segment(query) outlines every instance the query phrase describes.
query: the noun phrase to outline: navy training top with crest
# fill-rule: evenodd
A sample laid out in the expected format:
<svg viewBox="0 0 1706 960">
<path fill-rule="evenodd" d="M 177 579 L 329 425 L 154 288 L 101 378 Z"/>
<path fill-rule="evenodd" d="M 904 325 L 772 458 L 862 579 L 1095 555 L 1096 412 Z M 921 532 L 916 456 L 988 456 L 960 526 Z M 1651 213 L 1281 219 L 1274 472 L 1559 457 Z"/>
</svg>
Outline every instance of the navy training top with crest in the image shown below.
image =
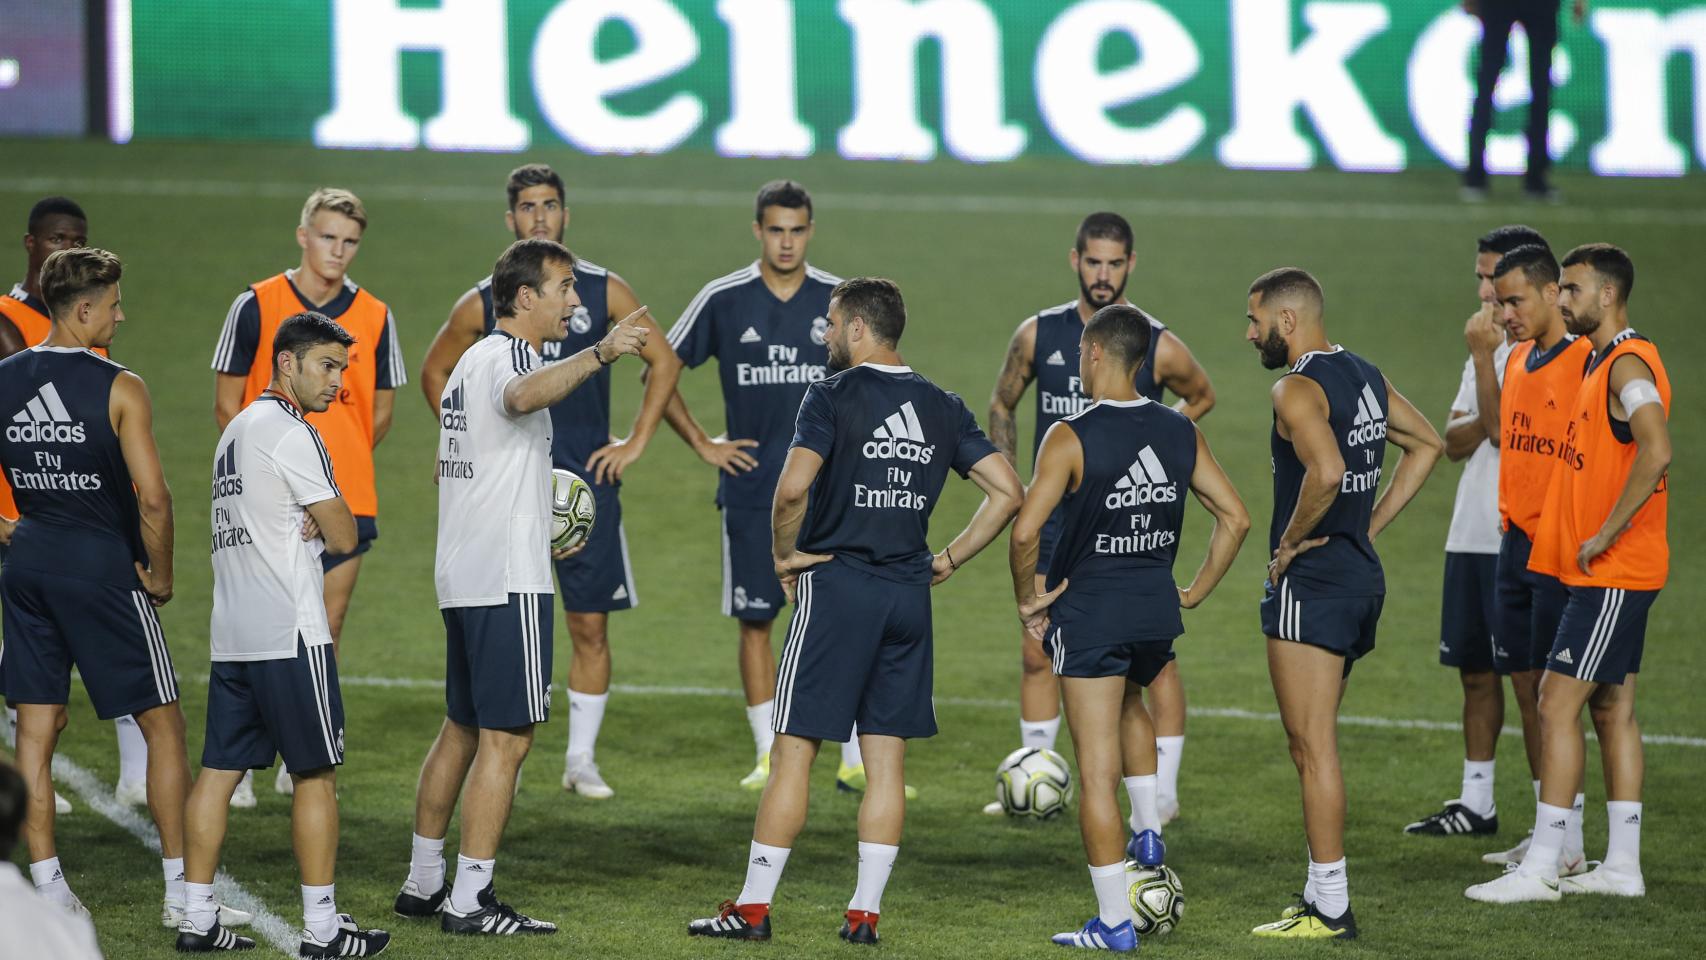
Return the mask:
<svg viewBox="0 0 1706 960">
<path fill-rule="evenodd" d="M 1372 363 L 1336 345 L 1330 351 L 1314 351 L 1301 356 L 1286 375 L 1304 376 L 1319 384 L 1329 403 L 1329 423 L 1345 466 L 1336 498 L 1307 538 L 1328 537 L 1328 543 L 1298 555 L 1289 565 L 1283 578 L 1295 599 L 1384 595 L 1385 585 L 1381 562 L 1367 534 L 1382 472 L 1386 444 L 1388 388 L 1383 375 Z M 1276 549 L 1295 509 L 1305 471 L 1292 443 L 1279 435 L 1276 419 L 1271 438 L 1274 485 L 1274 509 L 1270 531 L 1270 554 Z"/>
<path fill-rule="evenodd" d="M 896 582 L 929 584 L 932 555 L 927 543 L 928 519 L 951 468 L 964 476 L 983 458 L 997 452 L 959 396 L 941 388 L 906 366 L 861 364 L 809 386 L 799 414 L 793 445 L 814 451 L 825 459 L 810 493 L 807 512 L 796 542 L 802 552 L 827 554 L 876 576 Z"/>
<path fill-rule="evenodd" d="M 607 365 L 549 409 L 553 424 L 553 466 L 574 472 L 594 488 L 616 489 L 621 483 L 599 485 L 586 467 L 587 458 L 610 442 L 610 395 L 611 369 Z M 592 262 L 577 258 L 574 267 L 574 289 L 581 302 L 571 317 L 566 340 L 542 342 L 540 354 L 542 361 L 548 363 L 569 357 L 596 344 L 609 330 L 608 271 Z M 477 284 L 484 311 L 484 332 L 490 335 L 496 324 L 490 275 Z"/>
<path fill-rule="evenodd" d="M 0 361 L 0 418 L 4 419 L 4 434 L 0 438 L 0 465 L 13 489 L 20 516 L 6 563 L 78 579 L 135 585 L 134 561 L 146 563 L 135 491 L 110 416 L 110 396 L 114 379 L 127 368 L 85 349 L 37 346 Z"/>
<path fill-rule="evenodd" d="M 1068 649 L 1085 649 L 1130 642 L 1170 640 L 1183 633 L 1173 566 L 1183 528 L 1188 485 L 1196 464 L 1197 430 L 1187 416 L 1142 396 L 1134 401 L 1102 401 L 1061 422 L 1078 437 L 1084 455 L 1080 486 L 1064 495 L 1059 508 L 1064 523 L 1046 576 L 1049 590 L 1065 579 L 1071 583 L 1049 610 Z"/>
<path fill-rule="evenodd" d="M 696 368 L 712 357 L 717 357 L 728 437 L 758 441 L 749 451 L 759 463 L 755 469 L 732 476 L 719 470 L 717 505 L 769 510 L 807 388 L 827 375 L 827 316 L 830 294 L 840 279 L 808 264 L 802 285 L 788 301 L 782 301 L 765 285 L 757 263 L 706 284 L 669 332 L 669 343 L 687 367 Z"/>
<path fill-rule="evenodd" d="M 1082 412 L 1093 403 L 1079 379 L 1079 345 L 1085 325 L 1078 312 L 1078 299 L 1036 313 L 1032 367 L 1035 380 L 1036 410 L 1033 460 L 1049 427 L 1061 419 Z M 1151 325 L 1151 346 L 1133 378 L 1139 396 L 1155 401 L 1163 400 L 1163 388 L 1155 378 L 1154 361 L 1155 347 L 1167 327 L 1146 313 Z"/>
</svg>

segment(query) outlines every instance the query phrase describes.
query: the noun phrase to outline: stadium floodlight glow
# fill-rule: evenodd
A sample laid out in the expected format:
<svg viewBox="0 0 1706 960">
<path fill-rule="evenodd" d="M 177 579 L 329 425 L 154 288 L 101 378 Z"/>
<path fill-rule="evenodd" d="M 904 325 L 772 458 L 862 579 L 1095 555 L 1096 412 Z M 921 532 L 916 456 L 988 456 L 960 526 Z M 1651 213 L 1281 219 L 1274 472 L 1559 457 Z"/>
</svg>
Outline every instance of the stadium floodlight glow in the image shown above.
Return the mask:
<svg viewBox="0 0 1706 960">
<path fill-rule="evenodd" d="M 1421 139 L 1436 156 L 1459 171 L 1467 166 L 1468 152 L 1467 135 L 1475 90 L 1471 69 L 1471 53 L 1478 47 L 1482 31 L 1476 18 L 1457 9 L 1450 9 L 1434 20 L 1417 38 L 1407 68 L 1408 101 L 1413 122 Z M 1493 101 L 1497 112 L 1529 103 L 1528 38 L 1520 25 L 1511 34 L 1506 67 L 1495 84 Z M 1527 142 L 1524 133 L 1489 133 L 1485 156 L 1486 169 L 1493 174 L 1521 174 L 1527 166 Z M 1563 110 L 1554 108 L 1548 118 L 1548 152 L 1555 161 L 1575 146 L 1578 134 L 1576 124 Z M 1561 46 L 1555 48 L 1551 76 L 1556 90 L 1571 78 L 1569 53 Z"/>
<path fill-rule="evenodd" d="M 441 0 L 437 8 L 401 7 L 396 0 L 332 0 L 333 108 L 314 124 L 314 142 L 321 147 L 412 149 L 423 144 L 434 150 L 519 151 L 530 145 L 530 129 L 510 111 L 508 89 L 507 23 L 503 5 L 480 0 Z M 438 52 L 441 64 L 442 109 L 423 125 L 402 109 L 401 55 L 405 50 Z"/>
<path fill-rule="evenodd" d="M 716 147 L 722 155 L 734 157 L 810 157 L 815 147 L 814 132 L 799 119 L 797 109 L 797 65 L 793 0 L 718 0 L 716 11 L 730 32 L 730 91 L 731 117 L 716 130 Z"/>
<path fill-rule="evenodd" d="M 1292 47 L 1291 3 L 1268 0 L 1232 0 L 1232 68 L 1234 76 L 1233 128 L 1216 145 L 1220 160 L 1228 167 L 1250 169 L 1308 169 L 1316 163 L 1314 149 L 1295 127 L 1294 116 L 1300 108 L 1309 115 L 1316 132 L 1337 168 L 1356 171 L 1393 172 L 1405 169 L 1405 143 L 1383 131 L 1346 66 L 1348 58 L 1390 24 L 1386 6 L 1375 2 L 1309 2 L 1301 13 L 1312 32 L 1302 44 Z"/>
<path fill-rule="evenodd" d="M 1122 126 L 1108 117 L 1107 110 L 1169 91 L 1195 76 L 1202 63 L 1198 47 L 1184 26 L 1166 10 L 1150 0 L 1090 0 L 1070 8 L 1052 23 L 1038 44 L 1035 73 L 1039 112 L 1055 138 L 1079 158 L 1096 163 L 1170 163 L 1183 157 L 1200 142 L 1208 128 L 1203 113 L 1192 105 L 1178 105 L 1154 123 L 1133 127 Z M 1097 53 L 1106 36 L 1122 32 L 1141 51 L 1138 62 L 1104 74 L 1096 65 Z"/>
<path fill-rule="evenodd" d="M 1667 66 L 1673 53 L 1687 52 L 1692 60 L 1695 154 L 1706 162 L 1706 8 L 1695 8 L 1664 15 L 1652 10 L 1616 9 L 1595 10 L 1591 16 L 1592 31 L 1604 44 L 1605 55 L 1607 131 L 1604 137 L 1589 150 L 1589 168 L 1601 175 L 1682 176 L 1687 168 L 1687 153 L 1668 132 Z"/>
<path fill-rule="evenodd" d="M 699 38 L 691 23 L 668 0 L 576 0 L 556 5 L 541 23 L 534 41 L 531 70 L 535 96 L 543 117 L 564 140 L 588 152 L 615 154 L 660 153 L 673 149 L 694 133 L 704 119 L 704 104 L 697 96 L 682 91 L 648 113 L 629 117 L 610 108 L 607 98 L 656 83 L 694 64 L 700 53 Z M 594 45 L 601 28 L 609 21 L 621 21 L 633 33 L 634 49 L 608 61 L 599 58 Z"/>
<path fill-rule="evenodd" d="M 920 121 L 916 49 L 927 36 L 940 45 L 942 69 L 941 88 L 943 141 L 954 157 L 971 162 L 1000 162 L 1018 157 L 1028 144 L 1024 126 L 1005 121 L 1000 25 L 989 8 L 976 0 L 840 0 L 836 11 L 854 33 L 854 117 L 838 134 L 839 153 L 849 158 L 924 161 L 934 158 L 937 139 Z"/>
</svg>

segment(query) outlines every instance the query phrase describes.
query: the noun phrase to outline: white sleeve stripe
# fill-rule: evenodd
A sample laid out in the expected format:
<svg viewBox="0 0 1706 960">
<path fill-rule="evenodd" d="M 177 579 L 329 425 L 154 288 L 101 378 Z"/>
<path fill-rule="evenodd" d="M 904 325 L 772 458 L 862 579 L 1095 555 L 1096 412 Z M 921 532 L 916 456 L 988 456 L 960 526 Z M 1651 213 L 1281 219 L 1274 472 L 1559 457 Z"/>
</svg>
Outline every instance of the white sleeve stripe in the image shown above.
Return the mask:
<svg viewBox="0 0 1706 960">
<path fill-rule="evenodd" d="M 309 431 L 319 455 L 326 479 L 332 490 L 336 492 L 339 490 L 335 478 L 332 462 L 320 436 L 317 431 L 310 425 L 306 425 Z M 341 497 L 341 491 L 336 494 Z"/>
<path fill-rule="evenodd" d="M 388 307 L 384 329 L 390 345 L 389 355 L 387 359 L 391 384 L 393 388 L 408 384 L 407 373 L 393 312 Z"/>
<path fill-rule="evenodd" d="M 714 294 L 749 281 L 757 275 L 753 268 L 748 267 L 707 284 L 693 300 L 667 334 L 667 340 L 672 349 L 678 348 L 690 333 L 704 308 Z"/>
<path fill-rule="evenodd" d="M 842 282 L 842 278 L 819 268 L 808 264 L 806 269 L 809 276 L 820 281 L 834 285 Z"/>
<path fill-rule="evenodd" d="M 230 364 L 236 343 L 237 329 L 244 306 L 256 297 L 252 288 L 245 290 L 237 296 L 229 310 L 218 340 L 212 366 L 215 370 L 224 371 Z"/>
</svg>

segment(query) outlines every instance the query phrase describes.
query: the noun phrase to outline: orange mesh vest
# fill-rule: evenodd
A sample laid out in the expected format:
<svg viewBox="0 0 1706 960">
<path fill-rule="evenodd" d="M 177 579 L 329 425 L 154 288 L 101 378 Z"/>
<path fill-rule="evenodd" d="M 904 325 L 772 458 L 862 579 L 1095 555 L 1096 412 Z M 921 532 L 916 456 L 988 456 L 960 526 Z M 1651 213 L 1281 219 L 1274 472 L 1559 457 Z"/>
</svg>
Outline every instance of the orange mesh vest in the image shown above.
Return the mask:
<svg viewBox="0 0 1706 960">
<path fill-rule="evenodd" d="M 1567 585 L 1649 591 L 1661 589 L 1667 580 L 1669 553 L 1666 531 L 1668 507 L 1668 475 L 1661 479 L 1655 491 L 1636 513 L 1615 544 L 1592 563 L 1593 575 L 1583 574 L 1576 561 L 1580 545 L 1598 532 L 1621 495 L 1638 450 L 1632 439 L 1618 438 L 1610 412 L 1610 373 L 1615 360 L 1626 353 L 1639 357 L 1651 369 L 1667 418 L 1671 407 L 1671 386 L 1655 345 L 1644 338 L 1627 334 L 1612 343 L 1605 358 L 1586 376 L 1571 406 L 1572 417 L 1558 467 L 1552 475 L 1530 559 L 1530 569 L 1554 576 Z"/>
<path fill-rule="evenodd" d="M 0 297 L 0 314 L 9 319 L 18 330 L 26 347 L 38 345 L 46 340 L 51 331 L 52 321 L 50 317 L 40 312 L 20 299 L 9 295 Z M 18 516 L 14 497 L 3 471 L 0 471 L 0 516 L 15 520 Z M 94 348 L 95 352 L 105 357 L 109 352 L 103 348 Z"/>
<path fill-rule="evenodd" d="M 306 420 L 317 429 L 332 459 L 337 485 L 354 516 L 377 516 L 377 497 L 372 456 L 374 403 L 378 371 L 376 354 L 389 312 L 385 304 L 359 288 L 352 304 L 335 321 L 356 339 L 349 349 L 349 363 L 338 399 L 324 412 L 307 414 Z M 258 350 L 245 384 L 244 406 L 253 401 L 270 384 L 273 371 L 272 341 L 283 320 L 306 309 L 284 273 L 252 285 L 260 315 Z"/>
<path fill-rule="evenodd" d="M 1500 400 L 1499 487 L 1498 496 L 1501 521 L 1506 528 L 1514 526 L 1532 539 L 1539 520 L 1549 480 L 1563 445 L 1566 426 L 1591 345 L 1586 338 L 1579 338 L 1558 348 L 1558 353 L 1537 370 L 1529 371 L 1527 361 L 1539 346 L 1534 340 L 1517 344 L 1508 355 Z"/>
</svg>

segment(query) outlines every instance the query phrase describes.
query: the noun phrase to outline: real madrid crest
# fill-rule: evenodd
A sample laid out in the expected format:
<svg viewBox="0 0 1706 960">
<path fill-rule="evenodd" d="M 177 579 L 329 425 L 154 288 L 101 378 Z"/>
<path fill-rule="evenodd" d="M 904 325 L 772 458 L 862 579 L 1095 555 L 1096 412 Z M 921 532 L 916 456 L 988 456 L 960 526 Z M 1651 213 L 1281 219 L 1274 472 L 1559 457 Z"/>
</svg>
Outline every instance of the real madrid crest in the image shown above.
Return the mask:
<svg viewBox="0 0 1706 960">
<path fill-rule="evenodd" d="M 592 320 L 589 312 L 584 305 L 576 307 L 569 321 L 570 328 L 574 333 L 584 335 L 591 329 Z"/>
<path fill-rule="evenodd" d="M 814 344 L 821 346 L 826 345 L 826 340 L 828 325 L 826 317 L 821 316 L 814 319 L 812 323 L 811 338 Z"/>
</svg>

